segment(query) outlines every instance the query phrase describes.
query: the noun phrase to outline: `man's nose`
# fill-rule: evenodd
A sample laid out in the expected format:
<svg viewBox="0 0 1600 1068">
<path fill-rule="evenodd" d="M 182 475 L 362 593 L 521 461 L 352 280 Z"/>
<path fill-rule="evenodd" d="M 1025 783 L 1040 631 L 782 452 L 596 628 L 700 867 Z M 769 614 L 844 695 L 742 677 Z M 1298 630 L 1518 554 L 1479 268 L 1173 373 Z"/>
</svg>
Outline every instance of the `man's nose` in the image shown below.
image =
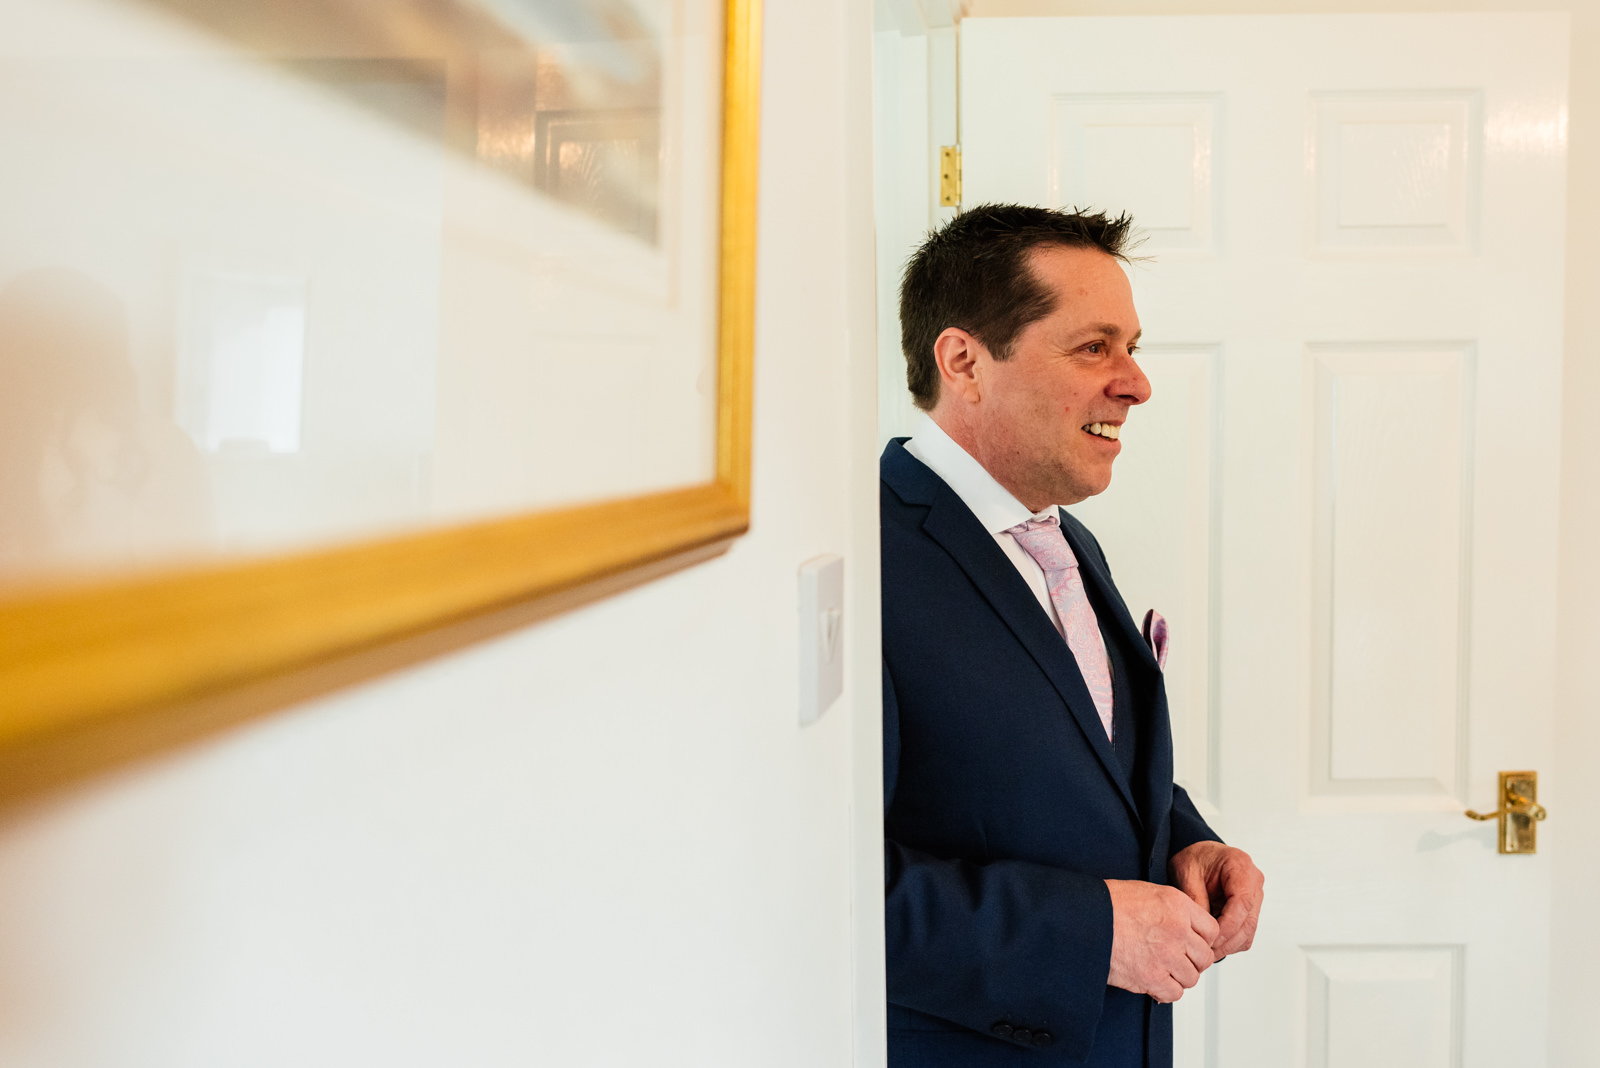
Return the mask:
<svg viewBox="0 0 1600 1068">
<path fill-rule="evenodd" d="M 1150 382 L 1131 354 L 1124 354 L 1122 371 L 1112 385 L 1112 390 L 1118 398 L 1130 404 L 1142 404 L 1150 398 L 1152 391 Z"/>
</svg>

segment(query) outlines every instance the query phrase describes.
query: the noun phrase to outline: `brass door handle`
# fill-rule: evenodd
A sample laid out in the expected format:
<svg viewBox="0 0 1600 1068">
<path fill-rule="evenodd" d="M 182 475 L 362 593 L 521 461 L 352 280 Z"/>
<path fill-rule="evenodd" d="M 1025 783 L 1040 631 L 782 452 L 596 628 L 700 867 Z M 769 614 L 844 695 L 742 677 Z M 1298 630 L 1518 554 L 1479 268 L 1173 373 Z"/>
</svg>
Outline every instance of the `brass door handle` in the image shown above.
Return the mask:
<svg viewBox="0 0 1600 1068">
<path fill-rule="evenodd" d="M 1481 814 L 1473 810 L 1466 810 L 1465 815 L 1475 820 L 1485 821 L 1497 818 L 1507 813 L 1524 814 L 1540 821 L 1547 819 L 1547 810 L 1541 805 L 1530 801 L 1518 794 L 1508 791 L 1507 798 L 1509 804 L 1502 808 L 1493 812 Z"/>
<path fill-rule="evenodd" d="M 1547 810 L 1535 800 L 1537 793 L 1537 772 L 1530 771 L 1510 772 L 1499 772 L 1499 806 L 1494 812 L 1482 813 L 1469 809 L 1464 812 L 1467 817 L 1481 821 L 1496 819 L 1500 820 L 1499 853 L 1536 853 L 1536 822 L 1547 819 Z"/>
</svg>

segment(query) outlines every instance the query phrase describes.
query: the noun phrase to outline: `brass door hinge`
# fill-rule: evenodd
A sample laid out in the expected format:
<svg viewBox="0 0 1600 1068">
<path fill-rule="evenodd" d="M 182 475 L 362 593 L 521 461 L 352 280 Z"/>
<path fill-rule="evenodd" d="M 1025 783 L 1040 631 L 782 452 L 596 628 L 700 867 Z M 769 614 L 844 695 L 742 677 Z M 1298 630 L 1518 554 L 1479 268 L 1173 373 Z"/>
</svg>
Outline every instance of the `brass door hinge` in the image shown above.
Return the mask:
<svg viewBox="0 0 1600 1068">
<path fill-rule="evenodd" d="M 940 206 L 945 207 L 960 207 L 962 192 L 961 151 L 959 146 L 942 146 L 940 152 Z"/>
</svg>

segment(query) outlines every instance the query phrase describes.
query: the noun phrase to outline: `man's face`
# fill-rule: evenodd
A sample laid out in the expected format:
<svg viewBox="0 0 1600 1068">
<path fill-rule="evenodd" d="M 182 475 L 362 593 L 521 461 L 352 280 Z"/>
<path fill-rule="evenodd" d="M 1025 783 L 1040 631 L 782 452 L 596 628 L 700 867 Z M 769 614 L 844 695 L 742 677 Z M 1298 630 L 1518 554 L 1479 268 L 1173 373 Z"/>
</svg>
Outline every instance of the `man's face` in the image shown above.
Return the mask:
<svg viewBox="0 0 1600 1068">
<path fill-rule="evenodd" d="M 1051 504 L 1073 504 L 1107 489 L 1120 445 L 1117 439 L 1131 407 L 1149 398 L 1151 386 L 1132 356 L 1140 331 L 1130 285 L 1118 261 L 1095 249 L 1047 247 L 1034 250 L 1029 261 L 1034 274 L 1057 296 L 1053 313 L 1025 327 L 1014 341 L 1009 359 L 995 360 L 980 348 L 977 359 L 978 390 L 969 411 L 979 461 L 1024 504 L 1036 510 Z"/>
</svg>

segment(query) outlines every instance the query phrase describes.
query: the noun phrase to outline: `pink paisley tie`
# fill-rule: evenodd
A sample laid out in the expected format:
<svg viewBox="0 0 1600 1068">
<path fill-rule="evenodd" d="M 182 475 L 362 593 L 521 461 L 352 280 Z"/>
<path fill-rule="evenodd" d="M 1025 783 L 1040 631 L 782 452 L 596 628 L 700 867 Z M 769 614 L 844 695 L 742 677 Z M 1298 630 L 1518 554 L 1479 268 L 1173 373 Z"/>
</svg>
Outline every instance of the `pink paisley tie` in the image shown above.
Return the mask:
<svg viewBox="0 0 1600 1068">
<path fill-rule="evenodd" d="M 1061 530 L 1058 516 L 1052 514 L 1047 520 L 1033 519 L 1006 530 L 1044 571 L 1049 594 L 1063 628 L 1066 641 L 1076 660 L 1108 737 L 1113 738 L 1113 692 L 1108 659 L 1095 614 L 1086 594 L 1076 559 Z"/>
</svg>

